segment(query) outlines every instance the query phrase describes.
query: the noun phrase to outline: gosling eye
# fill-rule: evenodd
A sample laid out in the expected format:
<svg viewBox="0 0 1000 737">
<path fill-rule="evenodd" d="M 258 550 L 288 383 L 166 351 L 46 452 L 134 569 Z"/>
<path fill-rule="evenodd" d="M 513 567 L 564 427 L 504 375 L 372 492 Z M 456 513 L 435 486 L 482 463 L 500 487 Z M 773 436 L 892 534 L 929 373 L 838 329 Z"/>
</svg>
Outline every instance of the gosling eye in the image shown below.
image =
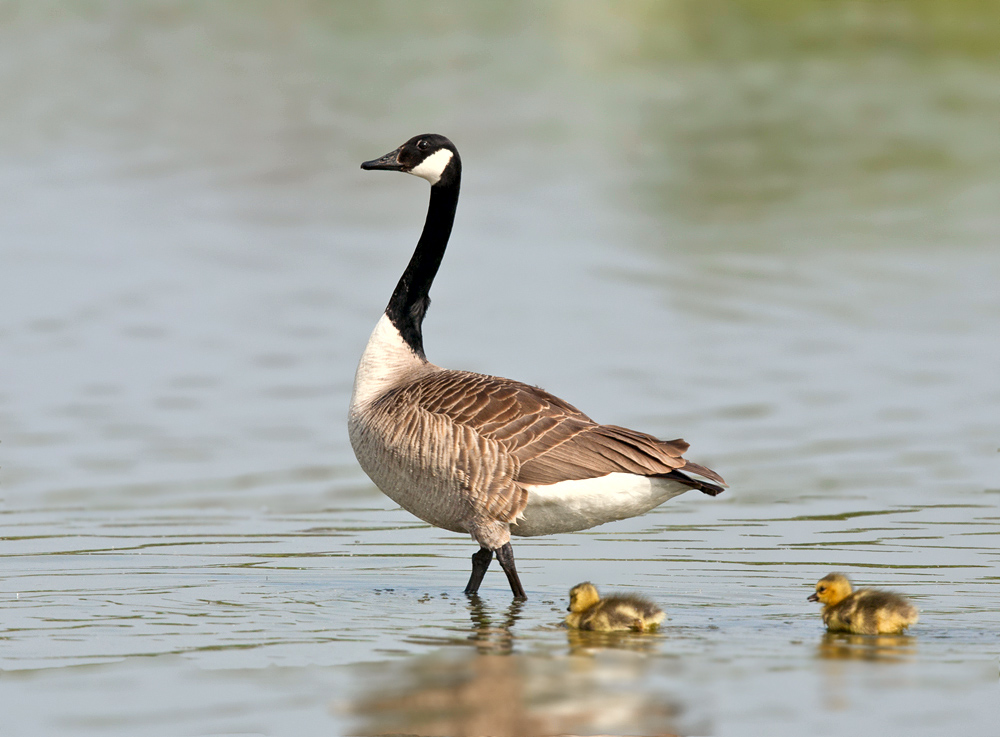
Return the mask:
<svg viewBox="0 0 1000 737">
<path fill-rule="evenodd" d="M 825 585 L 817 588 L 817 592 L 819 593 L 823 593 L 826 589 Z"/>
<path fill-rule="evenodd" d="M 428 149 L 429 144 L 425 139 L 420 139 L 416 145 L 419 150 L 423 151 Z"/>
</svg>

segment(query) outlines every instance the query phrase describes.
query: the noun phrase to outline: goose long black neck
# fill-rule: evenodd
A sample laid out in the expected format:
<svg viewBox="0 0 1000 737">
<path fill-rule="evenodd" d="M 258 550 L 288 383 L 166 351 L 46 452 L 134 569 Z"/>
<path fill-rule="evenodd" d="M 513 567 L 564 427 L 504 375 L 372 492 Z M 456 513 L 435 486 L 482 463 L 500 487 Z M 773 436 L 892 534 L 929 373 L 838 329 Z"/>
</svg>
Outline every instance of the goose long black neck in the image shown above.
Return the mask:
<svg viewBox="0 0 1000 737">
<path fill-rule="evenodd" d="M 414 252 L 392 295 L 385 312 L 402 337 L 418 356 L 425 357 L 422 341 L 422 321 L 430 303 L 429 290 L 443 258 L 451 232 L 457 207 L 460 187 L 460 169 L 456 169 L 446 181 L 442 179 L 439 183 L 432 186 L 429 205 L 422 233 Z"/>
</svg>

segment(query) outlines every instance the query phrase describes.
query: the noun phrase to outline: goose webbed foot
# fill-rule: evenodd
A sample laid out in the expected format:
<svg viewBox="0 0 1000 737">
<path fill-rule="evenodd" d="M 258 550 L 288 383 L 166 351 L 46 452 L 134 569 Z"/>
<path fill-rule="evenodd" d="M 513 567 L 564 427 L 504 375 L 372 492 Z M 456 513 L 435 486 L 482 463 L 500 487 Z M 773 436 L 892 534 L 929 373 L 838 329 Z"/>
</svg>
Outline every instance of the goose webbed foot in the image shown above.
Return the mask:
<svg viewBox="0 0 1000 737">
<path fill-rule="evenodd" d="M 493 558 L 493 551 L 486 548 L 482 548 L 472 555 L 472 572 L 469 580 L 464 592 L 467 595 L 473 595 L 477 593 L 486 572 Z"/>
</svg>

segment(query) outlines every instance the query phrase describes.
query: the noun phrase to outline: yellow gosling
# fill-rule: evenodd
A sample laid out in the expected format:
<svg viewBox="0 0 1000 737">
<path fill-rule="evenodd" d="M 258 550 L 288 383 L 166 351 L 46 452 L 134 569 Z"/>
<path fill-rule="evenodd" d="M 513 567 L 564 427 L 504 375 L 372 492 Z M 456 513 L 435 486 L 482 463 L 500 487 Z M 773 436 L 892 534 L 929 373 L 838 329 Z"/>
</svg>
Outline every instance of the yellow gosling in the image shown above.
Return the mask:
<svg viewBox="0 0 1000 737">
<path fill-rule="evenodd" d="M 582 630 L 601 631 L 631 630 L 640 632 L 656 629 L 663 620 L 665 615 L 655 604 L 642 597 L 631 595 L 613 595 L 601 600 L 596 588 L 589 581 L 573 587 L 570 592 L 569 614 L 565 620 L 569 627 Z"/>
<path fill-rule="evenodd" d="M 861 589 L 852 592 L 851 582 L 844 574 L 832 573 L 819 580 L 815 592 L 808 600 L 823 603 L 822 618 L 829 631 L 871 635 L 880 634 L 898 634 L 918 621 L 918 613 L 915 607 L 904 598 L 891 592 L 872 589 Z"/>
</svg>

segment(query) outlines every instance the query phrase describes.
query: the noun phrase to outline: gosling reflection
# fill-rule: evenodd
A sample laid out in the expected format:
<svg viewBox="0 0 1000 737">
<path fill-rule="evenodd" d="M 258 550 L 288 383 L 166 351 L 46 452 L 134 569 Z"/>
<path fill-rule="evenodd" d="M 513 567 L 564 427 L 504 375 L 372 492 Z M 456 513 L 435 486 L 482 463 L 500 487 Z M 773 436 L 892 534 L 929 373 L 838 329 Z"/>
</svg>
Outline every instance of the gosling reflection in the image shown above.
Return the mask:
<svg viewBox="0 0 1000 737">
<path fill-rule="evenodd" d="M 517 599 L 507 606 L 499 618 L 492 616 L 477 593 L 468 596 L 470 615 L 473 626 L 473 630 L 469 637 L 481 654 L 507 655 L 513 652 L 515 638 L 512 629 L 519 619 L 525 602 Z"/>
<path fill-rule="evenodd" d="M 855 660 L 903 662 L 914 659 L 917 653 L 917 638 L 901 634 L 879 635 L 863 635 L 834 632 L 826 632 L 817 647 L 817 657 L 829 660 Z"/>
<path fill-rule="evenodd" d="M 629 631 L 592 631 L 573 629 L 567 629 L 568 650 L 571 655 L 593 655 L 605 650 L 621 650 L 638 653 L 651 654 L 659 650 L 663 638 L 646 634 L 642 635 Z"/>
<path fill-rule="evenodd" d="M 816 649 L 816 657 L 824 662 L 820 669 L 823 683 L 821 690 L 824 707 L 830 711 L 846 711 L 852 708 L 852 699 L 855 695 L 853 686 L 856 682 L 858 670 L 849 661 L 873 661 L 885 663 L 903 663 L 915 660 L 917 653 L 917 638 L 905 635 L 862 635 L 838 632 L 827 632 L 822 637 Z M 886 673 L 898 672 L 895 668 Z"/>
</svg>

